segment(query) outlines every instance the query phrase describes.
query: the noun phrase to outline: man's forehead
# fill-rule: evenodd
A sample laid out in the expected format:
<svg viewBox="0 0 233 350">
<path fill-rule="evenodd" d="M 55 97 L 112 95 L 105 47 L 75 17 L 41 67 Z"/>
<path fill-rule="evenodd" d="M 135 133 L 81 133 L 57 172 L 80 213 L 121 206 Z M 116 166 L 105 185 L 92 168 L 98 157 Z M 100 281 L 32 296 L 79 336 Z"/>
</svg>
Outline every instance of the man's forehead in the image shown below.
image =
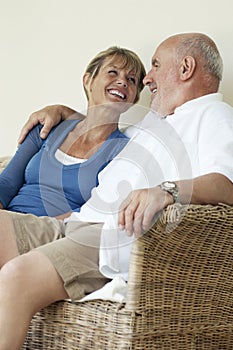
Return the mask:
<svg viewBox="0 0 233 350">
<path fill-rule="evenodd" d="M 167 39 L 158 46 L 155 51 L 153 55 L 151 60 L 152 64 L 159 62 L 161 58 L 165 59 L 171 55 L 175 54 L 174 53 L 175 47 L 171 41 L 172 40 Z"/>
<path fill-rule="evenodd" d="M 159 50 L 159 46 L 155 51 L 151 59 L 151 63 L 153 64 L 157 62 L 158 62 L 159 58 L 158 59 L 159 52 L 158 48 Z"/>
</svg>

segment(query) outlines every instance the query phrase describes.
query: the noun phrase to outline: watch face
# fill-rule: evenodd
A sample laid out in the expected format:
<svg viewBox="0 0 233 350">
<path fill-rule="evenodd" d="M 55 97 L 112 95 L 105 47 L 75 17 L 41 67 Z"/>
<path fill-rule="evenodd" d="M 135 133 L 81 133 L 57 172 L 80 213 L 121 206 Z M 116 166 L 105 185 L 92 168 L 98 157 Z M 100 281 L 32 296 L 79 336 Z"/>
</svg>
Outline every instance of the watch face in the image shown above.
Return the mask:
<svg viewBox="0 0 233 350">
<path fill-rule="evenodd" d="M 172 195 L 174 202 L 175 203 L 179 201 L 179 191 L 177 186 L 176 183 L 170 181 L 166 181 L 164 182 L 160 185 L 160 187 L 161 189 L 166 191 Z"/>
<path fill-rule="evenodd" d="M 176 185 L 174 183 L 170 182 L 166 181 L 168 182 L 164 182 L 164 186 L 169 189 L 172 189 L 176 187 Z"/>
</svg>

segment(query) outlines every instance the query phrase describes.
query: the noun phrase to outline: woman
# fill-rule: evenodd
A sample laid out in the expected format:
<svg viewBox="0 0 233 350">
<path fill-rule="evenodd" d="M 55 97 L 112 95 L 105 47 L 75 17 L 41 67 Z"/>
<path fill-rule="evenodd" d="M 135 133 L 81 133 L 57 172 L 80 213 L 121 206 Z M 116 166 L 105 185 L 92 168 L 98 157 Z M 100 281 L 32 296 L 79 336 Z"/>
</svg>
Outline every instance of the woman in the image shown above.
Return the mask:
<svg viewBox="0 0 233 350">
<path fill-rule="evenodd" d="M 84 86 L 88 100 L 87 116 L 82 120 L 74 120 L 63 123 L 56 127 L 48 141 L 42 141 L 39 136 L 40 127 L 36 127 L 28 138 L 20 147 L 12 161 L 1 176 L 1 192 L 0 199 L 5 210 L 0 210 L 0 233 L 1 237 L 0 256 L 0 350 L 11 350 L 20 349 L 24 341 L 31 318 L 40 309 L 58 300 L 68 298 L 77 299 L 103 286 L 107 280 L 99 271 L 98 261 L 101 224 L 93 225 L 93 229 L 86 237 L 85 227 L 82 231 L 84 239 L 88 239 L 83 246 L 70 237 L 75 228 L 72 221 L 67 223 L 50 216 L 37 216 L 42 215 L 53 215 L 63 217 L 69 216 L 72 210 L 77 210 L 90 195 L 91 188 L 97 184 L 97 175 L 124 146 L 126 139 L 118 130 L 118 122 L 121 113 L 126 111 L 132 104 L 136 103 L 143 86 L 144 68 L 137 55 L 128 50 L 113 47 L 97 55 L 89 65 L 83 79 Z M 12 210 L 30 213 L 34 210 L 37 215 L 17 213 Z M 6 193 L 2 194 L 4 186 L 8 186 Z M 17 176 L 17 184 L 16 189 L 13 184 Z"/>
<path fill-rule="evenodd" d="M 73 211 L 78 211 L 90 196 L 91 189 L 98 184 L 98 174 L 126 144 L 127 138 L 118 130 L 118 123 L 121 113 L 125 111 L 138 100 L 140 92 L 143 87 L 142 80 L 145 74 L 144 68 L 138 57 L 131 51 L 115 47 L 111 47 L 107 50 L 99 53 L 89 64 L 83 78 L 83 83 L 88 101 L 87 115 L 84 120 L 72 120 L 66 121 L 54 128 L 52 133 L 46 141 L 42 140 L 39 134 L 42 126 L 36 126 L 19 148 L 9 165 L 0 176 L 0 207 L 15 212 L 32 213 L 38 216 L 46 215 L 51 216 L 56 216 Z"/>
</svg>

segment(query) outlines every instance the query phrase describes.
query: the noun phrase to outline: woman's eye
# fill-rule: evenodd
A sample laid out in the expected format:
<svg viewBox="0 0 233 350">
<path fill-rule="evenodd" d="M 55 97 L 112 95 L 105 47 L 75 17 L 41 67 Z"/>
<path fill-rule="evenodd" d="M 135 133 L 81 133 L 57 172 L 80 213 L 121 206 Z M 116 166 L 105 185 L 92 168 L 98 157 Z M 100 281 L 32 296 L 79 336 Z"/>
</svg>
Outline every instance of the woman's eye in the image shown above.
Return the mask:
<svg viewBox="0 0 233 350">
<path fill-rule="evenodd" d="M 136 79 L 133 77 L 129 77 L 128 80 L 132 82 L 134 84 L 136 84 Z"/>
<path fill-rule="evenodd" d="M 109 70 L 110 75 L 111 74 L 115 74 L 116 76 L 117 72 L 116 70 Z"/>
</svg>

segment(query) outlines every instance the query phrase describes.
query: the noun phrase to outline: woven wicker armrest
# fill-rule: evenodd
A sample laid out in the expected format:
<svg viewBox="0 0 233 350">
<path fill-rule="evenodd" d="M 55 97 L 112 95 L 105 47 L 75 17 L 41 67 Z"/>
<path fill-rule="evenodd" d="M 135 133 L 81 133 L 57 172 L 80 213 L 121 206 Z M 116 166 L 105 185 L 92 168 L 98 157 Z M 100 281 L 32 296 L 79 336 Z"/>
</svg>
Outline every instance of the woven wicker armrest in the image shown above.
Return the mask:
<svg viewBox="0 0 233 350">
<path fill-rule="evenodd" d="M 131 255 L 129 282 L 128 298 L 126 307 L 139 313 L 147 312 L 153 314 L 153 324 L 159 328 L 169 326 L 170 330 L 178 321 L 180 330 L 190 328 L 190 332 L 196 327 L 206 327 L 224 325 L 233 331 L 233 311 L 232 307 L 233 297 L 233 207 L 222 205 L 215 206 L 207 205 L 194 205 L 182 206 L 177 204 L 169 207 L 164 211 L 155 224 L 144 236 L 134 242 Z"/>
</svg>

